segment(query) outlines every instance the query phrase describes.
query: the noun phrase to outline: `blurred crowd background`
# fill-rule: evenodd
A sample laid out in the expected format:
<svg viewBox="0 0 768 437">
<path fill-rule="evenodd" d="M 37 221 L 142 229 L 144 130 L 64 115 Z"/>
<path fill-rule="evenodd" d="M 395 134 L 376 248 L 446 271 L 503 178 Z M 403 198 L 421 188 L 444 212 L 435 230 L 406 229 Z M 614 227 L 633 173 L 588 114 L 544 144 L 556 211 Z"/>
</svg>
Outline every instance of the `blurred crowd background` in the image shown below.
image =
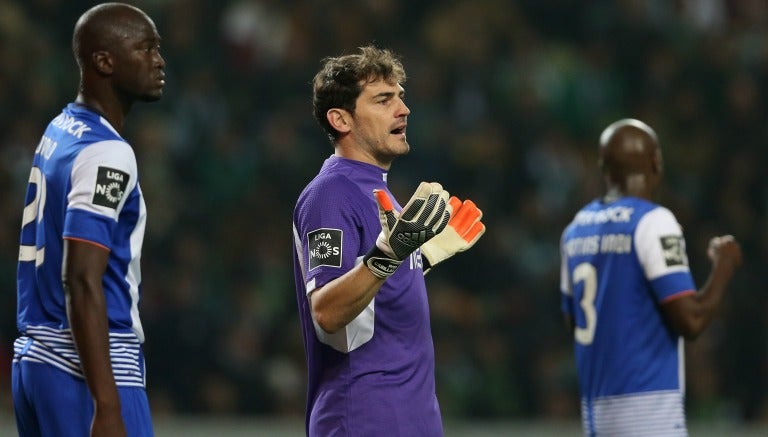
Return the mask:
<svg viewBox="0 0 768 437">
<path fill-rule="evenodd" d="M 688 407 L 691 420 L 727 420 L 768 424 L 768 300 L 766 291 L 767 211 L 768 3 L 760 0 L 625 0 L 588 2 L 577 0 L 338 0 L 149 0 L 132 2 L 153 16 L 161 35 L 167 73 L 165 97 L 155 104 L 137 104 L 127 118 L 125 136 L 136 149 L 149 216 L 144 248 L 142 316 L 147 337 L 148 392 L 156 415 L 246 415 L 302 418 L 304 410 L 305 366 L 291 268 L 291 213 L 299 192 L 333 149 L 311 115 L 311 80 L 323 57 L 352 52 L 369 42 L 395 50 L 405 64 L 411 154 L 396 161 L 389 175 L 392 189 L 402 203 L 421 180 L 437 180 L 459 197 L 471 197 L 484 211 L 488 232 L 471 251 L 459 255 L 428 275 L 436 353 L 437 391 L 446 418 L 574 420 L 580 414 L 571 338 L 559 314 L 559 233 L 581 205 L 601 193 L 602 182 L 595 164 L 598 135 L 609 122 L 626 117 L 642 118 L 658 131 L 665 159 L 666 181 L 659 200 L 673 210 L 684 227 L 693 274 L 701 286 L 710 268 L 704 251 L 709 237 L 732 232 L 741 242 L 746 258 L 713 325 L 695 342 L 687 345 Z M 46 124 L 75 96 L 79 78 L 69 43 L 76 18 L 94 2 L 59 0 L 0 1 L 0 311 L 0 411 L 10 412 L 10 364 L 15 328 L 15 275 L 18 233 L 31 157 Z"/>
</svg>

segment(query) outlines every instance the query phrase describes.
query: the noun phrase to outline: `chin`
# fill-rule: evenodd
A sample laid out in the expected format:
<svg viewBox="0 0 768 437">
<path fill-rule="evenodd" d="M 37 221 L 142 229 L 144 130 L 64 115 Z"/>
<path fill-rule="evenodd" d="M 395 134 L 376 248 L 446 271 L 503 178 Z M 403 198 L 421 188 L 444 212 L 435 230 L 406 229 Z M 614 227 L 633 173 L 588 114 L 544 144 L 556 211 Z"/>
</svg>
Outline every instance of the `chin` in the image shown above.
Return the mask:
<svg viewBox="0 0 768 437">
<path fill-rule="evenodd" d="M 162 90 L 159 91 L 154 93 L 142 95 L 139 99 L 140 101 L 147 102 L 154 102 L 160 100 L 163 94 Z"/>
</svg>

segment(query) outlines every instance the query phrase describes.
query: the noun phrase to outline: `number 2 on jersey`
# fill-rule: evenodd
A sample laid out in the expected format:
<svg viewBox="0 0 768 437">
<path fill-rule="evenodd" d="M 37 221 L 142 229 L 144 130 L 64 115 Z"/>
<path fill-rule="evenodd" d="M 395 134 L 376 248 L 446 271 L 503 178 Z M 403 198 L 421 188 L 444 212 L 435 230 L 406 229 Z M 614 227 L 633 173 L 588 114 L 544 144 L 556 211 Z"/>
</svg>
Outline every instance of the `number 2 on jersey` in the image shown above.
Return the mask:
<svg viewBox="0 0 768 437">
<path fill-rule="evenodd" d="M 36 186 L 35 196 L 33 200 L 24 207 L 22 222 L 21 226 L 22 230 L 31 223 L 42 218 L 42 211 L 44 207 L 46 199 L 46 181 L 39 167 L 32 167 L 29 179 L 29 184 Z M 36 244 L 28 245 L 21 244 L 19 251 L 19 261 L 22 262 L 36 261 L 36 266 L 40 266 L 44 260 L 44 247 L 37 249 Z"/>
<path fill-rule="evenodd" d="M 594 338 L 597 315 L 595 305 L 595 300 L 597 292 L 597 272 L 595 267 L 591 264 L 585 262 L 577 265 L 573 272 L 573 280 L 574 284 L 583 282 L 583 294 L 579 303 L 584 313 L 586 326 L 582 328 L 577 326 L 574 331 L 574 337 L 577 342 L 583 345 L 587 345 L 591 344 Z"/>
</svg>

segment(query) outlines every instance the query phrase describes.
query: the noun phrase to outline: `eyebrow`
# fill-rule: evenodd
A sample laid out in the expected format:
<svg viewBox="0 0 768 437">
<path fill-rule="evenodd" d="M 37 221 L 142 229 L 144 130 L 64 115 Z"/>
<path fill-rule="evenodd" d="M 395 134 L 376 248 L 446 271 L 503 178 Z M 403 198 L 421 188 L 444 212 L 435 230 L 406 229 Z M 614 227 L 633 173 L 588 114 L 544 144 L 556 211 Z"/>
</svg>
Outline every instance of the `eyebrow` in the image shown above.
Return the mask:
<svg viewBox="0 0 768 437">
<path fill-rule="evenodd" d="M 396 95 L 402 96 L 406 94 L 404 90 L 400 90 L 399 92 L 389 91 L 384 91 L 379 93 L 372 96 L 372 99 L 377 99 L 381 97 L 388 98 L 388 99 L 393 97 Z"/>
<path fill-rule="evenodd" d="M 381 92 L 377 94 L 373 96 L 372 95 L 373 99 L 377 99 L 381 97 L 389 98 L 393 97 L 395 93 L 393 92 Z"/>
</svg>

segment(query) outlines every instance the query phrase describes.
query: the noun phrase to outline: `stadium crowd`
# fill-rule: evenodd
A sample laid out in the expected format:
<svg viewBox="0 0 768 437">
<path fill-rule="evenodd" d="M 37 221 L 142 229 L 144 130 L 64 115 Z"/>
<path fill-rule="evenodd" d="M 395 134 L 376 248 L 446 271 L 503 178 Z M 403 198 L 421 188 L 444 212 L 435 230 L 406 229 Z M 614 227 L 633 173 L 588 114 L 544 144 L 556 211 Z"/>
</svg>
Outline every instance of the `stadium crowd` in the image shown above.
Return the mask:
<svg viewBox="0 0 768 437">
<path fill-rule="evenodd" d="M 571 340 L 559 313 L 559 233 L 581 204 L 600 193 L 601 183 L 596 167 L 598 133 L 609 121 L 626 116 L 642 119 L 657 129 L 665 156 L 666 182 L 660 201 L 673 210 L 684 227 L 693 272 L 706 272 L 705 243 L 714 235 L 731 232 L 740 240 L 746 257 L 713 327 L 687 348 L 689 418 L 768 422 L 768 306 L 764 263 L 768 250 L 768 181 L 761 169 L 768 158 L 768 4 L 759 1 L 621 0 L 614 2 L 506 0 L 401 1 L 149 0 L 135 2 L 156 19 L 167 67 L 166 94 L 161 102 L 134 109 L 125 135 L 137 149 L 142 187 L 148 203 L 148 226 L 143 255 L 142 318 L 147 335 L 148 391 L 155 414 L 193 414 L 303 416 L 305 365 L 291 267 L 291 214 L 297 195 L 332 149 L 311 115 L 311 77 L 322 57 L 351 51 L 370 42 L 399 52 L 408 73 L 405 98 L 412 112 L 408 132 L 411 154 L 399 160 L 389 179 L 392 189 L 403 202 L 418 183 L 413 174 L 439 181 L 452 193 L 471 197 L 483 210 L 488 232 L 467 257 L 458 256 L 428 275 L 435 344 L 438 395 L 446 418 L 577 418 L 579 405 Z M 0 410 L 10 412 L 10 362 L 15 335 L 15 274 L 23 196 L 31 156 L 47 121 L 72 99 L 77 79 L 69 45 L 73 22 L 93 2 L 58 0 L 0 2 L 0 203 L 0 324 Z"/>
</svg>

